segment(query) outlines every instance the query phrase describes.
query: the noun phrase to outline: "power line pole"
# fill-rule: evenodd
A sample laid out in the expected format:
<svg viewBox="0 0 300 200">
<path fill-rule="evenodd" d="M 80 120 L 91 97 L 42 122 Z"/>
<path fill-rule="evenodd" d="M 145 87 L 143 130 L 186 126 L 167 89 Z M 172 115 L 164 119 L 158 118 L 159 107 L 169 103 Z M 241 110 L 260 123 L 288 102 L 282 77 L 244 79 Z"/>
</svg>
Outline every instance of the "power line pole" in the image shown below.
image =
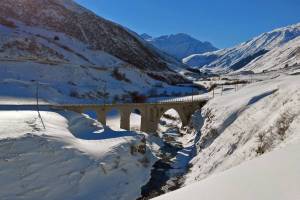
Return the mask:
<svg viewBox="0 0 300 200">
<path fill-rule="evenodd" d="M 39 84 L 37 80 L 36 84 L 37 82 L 36 89 L 36 104 L 37 108 L 38 116 L 40 119 L 43 126 L 44 130 L 46 130 L 46 128 L 41 115 L 40 113 L 39 102 Z"/>
<path fill-rule="evenodd" d="M 222 84 L 221 91 L 221 97 L 223 95 L 224 85 L 225 84 Z"/>
<path fill-rule="evenodd" d="M 194 102 L 194 87 L 192 87 L 192 102 Z"/>
</svg>

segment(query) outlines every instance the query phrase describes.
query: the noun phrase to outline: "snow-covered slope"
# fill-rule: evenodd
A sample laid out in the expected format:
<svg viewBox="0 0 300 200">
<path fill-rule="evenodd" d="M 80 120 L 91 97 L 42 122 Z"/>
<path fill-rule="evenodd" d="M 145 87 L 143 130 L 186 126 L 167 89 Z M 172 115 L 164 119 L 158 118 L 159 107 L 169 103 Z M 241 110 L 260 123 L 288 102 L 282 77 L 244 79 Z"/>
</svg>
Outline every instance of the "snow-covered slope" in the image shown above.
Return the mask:
<svg viewBox="0 0 300 200">
<path fill-rule="evenodd" d="M 300 175 L 299 169 L 300 167 L 300 142 L 280 150 L 275 151 L 254 160 L 246 162 L 239 166 L 231 169 L 222 173 L 217 174 L 199 182 L 157 198 L 154 200 L 184 200 L 182 199 L 197 200 L 201 199 L 204 200 L 254 200 L 293 200 L 300 199 L 299 183 Z"/>
<path fill-rule="evenodd" d="M 298 37 L 281 46 L 273 49 L 258 59 L 253 60 L 253 61 L 238 71 L 246 71 L 261 72 L 280 69 L 300 65 L 300 37 Z"/>
<path fill-rule="evenodd" d="M 294 39 L 300 35 L 300 23 L 298 24 L 292 25 L 274 30 L 270 32 L 264 33 L 259 36 L 252 39 L 248 41 L 231 48 L 224 49 L 213 52 L 201 54 L 195 54 L 183 59 L 184 63 L 189 65 L 193 67 L 199 67 L 212 68 L 215 70 L 239 70 L 245 66 L 253 60 L 258 58 L 265 54 L 269 51 L 286 43 Z"/>
<path fill-rule="evenodd" d="M 1 0 L 0 14 L 1 18 L 18 20 L 30 26 L 36 26 L 62 33 L 77 39 L 88 44 L 91 49 L 102 50 L 131 64 L 142 69 L 146 68 L 154 70 L 166 70 L 168 66 L 160 56 L 152 49 L 148 48 L 137 38 L 129 31 L 125 28 L 97 16 L 93 13 L 79 6 L 71 0 L 42 0 L 38 1 L 32 0 Z"/>
<path fill-rule="evenodd" d="M 212 43 L 206 42 L 202 42 L 188 35 L 183 33 L 179 33 L 179 34 L 166 35 L 155 38 L 152 37 L 146 34 L 142 34 L 141 37 L 143 38 L 159 49 L 167 53 L 168 54 L 173 56 L 179 60 L 181 60 L 186 57 L 193 54 L 198 54 L 217 50 L 218 49 L 211 44 Z"/>
<path fill-rule="evenodd" d="M 117 100 L 131 92 L 147 93 L 150 88 L 156 85 L 169 86 L 167 85 L 184 81 L 181 75 L 173 71 L 176 67 L 181 69 L 181 63 L 165 57 L 153 47 L 129 30 L 95 15 L 89 11 L 70 0 L 43 0 L 39 1 L 29 0 L 2 0 L 0 4 L 0 68 L 1 84 L 14 81 L 25 87 L 37 81 L 45 85 L 56 93 L 65 96 L 65 99 L 72 96 L 78 99 L 99 99 L 107 94 L 111 99 L 118 94 Z"/>
<path fill-rule="evenodd" d="M 281 77 L 251 84 L 241 89 L 237 92 L 228 93 L 222 96 L 218 96 L 210 101 L 203 109 L 202 113 L 204 120 L 204 124 L 201 130 L 201 137 L 198 143 L 198 154 L 191 163 L 191 172 L 187 175 L 186 184 L 201 180 L 215 173 L 223 171 L 241 163 L 277 148 L 285 146 L 300 138 L 299 130 L 300 110 L 300 81 L 299 76 L 282 75 Z"/>
<path fill-rule="evenodd" d="M 152 164 L 157 160 L 148 149 L 146 153 L 136 150 L 145 148 L 142 136 L 134 132 L 124 131 L 114 132 L 108 128 L 104 128 L 97 122 L 84 116 L 70 112 L 62 112 L 58 113 L 49 111 L 45 111 L 41 112 L 46 127 L 45 131 L 36 112 L 32 111 L 0 111 L 0 199 L 47 199 L 51 200 L 56 199 L 101 199 L 105 200 L 128 199 L 135 199 L 139 197 L 141 192 L 141 187 L 149 180 Z"/>
<path fill-rule="evenodd" d="M 236 92 L 226 92 L 209 101 L 202 111 L 202 119 L 197 120 L 201 130 L 197 144 L 197 154 L 190 163 L 191 168 L 185 177 L 185 187 L 156 199 L 205 199 L 209 200 L 218 199 L 234 200 L 245 199 L 298 199 L 300 195 L 298 185 L 300 173 L 298 169 L 300 164 L 299 160 L 300 128 L 300 82 L 299 75 L 282 75 L 278 77 L 247 85 Z"/>
</svg>

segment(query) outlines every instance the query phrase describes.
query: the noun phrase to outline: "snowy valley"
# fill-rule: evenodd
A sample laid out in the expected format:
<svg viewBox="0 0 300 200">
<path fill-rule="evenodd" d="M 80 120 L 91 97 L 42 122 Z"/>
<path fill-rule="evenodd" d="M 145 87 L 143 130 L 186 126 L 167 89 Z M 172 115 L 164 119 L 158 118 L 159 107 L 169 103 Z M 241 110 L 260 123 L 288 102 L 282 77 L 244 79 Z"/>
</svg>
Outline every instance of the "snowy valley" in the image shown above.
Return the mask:
<svg viewBox="0 0 300 200">
<path fill-rule="evenodd" d="M 146 200 L 150 199 L 173 200 L 179 199 L 228 200 L 252 199 L 265 200 L 300 200 L 300 147 L 300 23 L 270 31 L 234 47 L 219 50 L 208 42 L 201 42 L 185 34 L 177 34 L 155 38 L 145 34 L 140 35 L 125 27 L 100 17 L 72 0 L 1 0 L 0 10 L 0 200 L 36 199 L 57 200 L 65 199 L 110 200 Z"/>
</svg>

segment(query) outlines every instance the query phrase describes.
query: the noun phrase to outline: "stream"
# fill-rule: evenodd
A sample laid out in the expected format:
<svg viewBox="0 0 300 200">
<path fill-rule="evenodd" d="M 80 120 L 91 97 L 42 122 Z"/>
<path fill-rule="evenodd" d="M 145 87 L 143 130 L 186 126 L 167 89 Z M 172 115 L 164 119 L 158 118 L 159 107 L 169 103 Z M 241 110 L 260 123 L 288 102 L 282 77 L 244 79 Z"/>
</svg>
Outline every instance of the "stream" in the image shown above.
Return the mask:
<svg viewBox="0 0 300 200">
<path fill-rule="evenodd" d="M 183 176 L 187 173 L 188 169 L 188 164 L 193 156 L 194 152 L 192 151 L 193 147 L 183 147 L 181 140 L 178 140 L 178 137 L 183 137 L 182 133 L 180 129 L 176 132 L 174 132 L 174 127 L 171 132 L 166 132 L 162 134 L 168 138 L 164 140 L 164 146 L 161 147 L 158 157 L 162 158 L 155 163 L 151 172 L 151 178 L 147 184 L 142 187 L 142 197 L 136 200 L 147 200 L 161 195 L 174 190 L 178 189 L 182 186 L 183 180 Z M 188 152 L 184 159 L 180 159 L 181 152 Z"/>
</svg>

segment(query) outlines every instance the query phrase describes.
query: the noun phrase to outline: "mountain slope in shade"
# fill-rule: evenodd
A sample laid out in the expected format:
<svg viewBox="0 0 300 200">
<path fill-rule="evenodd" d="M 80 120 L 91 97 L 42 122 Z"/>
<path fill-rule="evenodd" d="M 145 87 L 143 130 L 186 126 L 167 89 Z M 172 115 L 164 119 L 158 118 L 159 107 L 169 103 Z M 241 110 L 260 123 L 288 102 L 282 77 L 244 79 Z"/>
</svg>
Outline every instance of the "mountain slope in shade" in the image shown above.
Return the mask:
<svg viewBox="0 0 300 200">
<path fill-rule="evenodd" d="M 81 100 L 102 99 L 109 93 L 110 100 L 117 95 L 116 99 L 133 92 L 147 94 L 150 89 L 156 85 L 160 85 L 164 88 L 176 83 L 186 81 L 173 69 L 181 69 L 183 64 L 164 55 L 128 29 L 99 17 L 70 0 L 2 0 L 0 4 L 0 87 L 23 91 L 19 93 L 13 93 L 9 90 L 1 90 L 0 96 L 32 97 L 36 81 L 43 83 L 42 97 L 57 102 L 66 101 L 71 96 Z M 48 94 L 58 94 L 55 96 Z"/>
<path fill-rule="evenodd" d="M 296 37 L 300 36 L 300 23 L 298 24 L 292 25 L 274 30 L 270 32 L 264 33 L 257 37 L 253 38 L 253 39 L 243 43 L 231 48 L 224 49 L 209 53 L 199 54 L 192 55 L 183 59 L 183 62 L 193 67 L 202 67 L 209 68 L 217 70 L 238 70 L 244 67 L 252 61 L 260 57 L 265 54 L 272 49 L 283 45 L 291 40 L 295 39 Z"/>
<path fill-rule="evenodd" d="M 142 38 L 149 42 L 156 47 L 161 50 L 172 56 L 173 56 L 179 60 L 181 60 L 186 57 L 193 54 L 199 53 L 203 53 L 217 50 L 218 49 L 211 44 L 212 43 L 206 42 L 202 42 L 188 35 L 183 33 L 168 35 L 161 36 L 156 38 L 154 38 L 145 33 L 141 35 Z"/>
<path fill-rule="evenodd" d="M 91 49 L 104 51 L 116 57 L 141 69 L 158 70 L 168 70 L 168 65 L 162 56 L 153 49 L 149 48 L 138 38 L 128 30 L 117 24 L 113 23 L 98 16 L 73 2 L 72 0 L 42 0 L 38 1 L 32 0 L 2 0 L 0 8 L 0 17 L 6 19 L 8 18 L 20 21 L 29 26 L 33 26 L 40 27 L 65 34 L 89 45 L 90 50 Z"/>
<path fill-rule="evenodd" d="M 149 40 L 152 39 L 152 36 L 149 35 L 145 33 L 144 33 L 139 36 L 145 40 Z"/>
</svg>

